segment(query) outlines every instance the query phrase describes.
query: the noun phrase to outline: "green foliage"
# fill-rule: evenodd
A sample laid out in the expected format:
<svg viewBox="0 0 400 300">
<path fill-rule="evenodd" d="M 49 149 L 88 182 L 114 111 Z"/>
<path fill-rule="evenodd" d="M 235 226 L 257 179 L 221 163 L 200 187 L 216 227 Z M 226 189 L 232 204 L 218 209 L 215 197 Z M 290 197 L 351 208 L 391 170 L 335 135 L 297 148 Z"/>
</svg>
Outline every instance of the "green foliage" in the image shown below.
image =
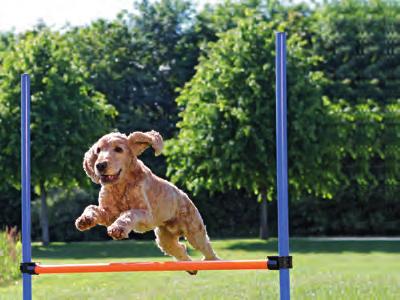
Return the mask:
<svg viewBox="0 0 400 300">
<path fill-rule="evenodd" d="M 332 173 L 337 170 L 326 168 L 322 170 L 322 156 L 327 154 L 322 149 L 331 146 L 318 142 L 319 123 L 323 121 L 320 87 L 323 82 L 323 74 L 312 71 L 320 59 L 308 50 L 309 46 L 302 30 L 304 26 L 302 12 L 297 12 L 298 16 L 289 14 L 286 23 L 277 18 L 266 22 L 248 10 L 247 18 L 239 20 L 238 27 L 220 35 L 220 40 L 210 46 L 207 56 L 201 58 L 196 75 L 184 88 L 176 101 L 184 109 L 180 115 L 182 119 L 177 125 L 180 129 L 178 138 L 170 141 L 167 146 L 168 171 L 173 181 L 183 182 L 190 190 L 197 191 L 203 187 L 210 190 L 243 189 L 258 194 L 262 190 L 268 190 L 268 199 L 272 198 L 275 182 L 275 122 L 274 57 L 274 30 L 287 28 L 291 33 L 288 38 L 288 56 L 289 140 L 290 181 L 293 192 L 297 194 L 302 191 L 328 197 L 337 183 Z"/>
<path fill-rule="evenodd" d="M 343 174 L 352 191 L 356 190 L 356 197 L 367 197 L 376 187 L 383 191 L 380 197 L 397 197 L 393 192 L 399 188 L 400 168 L 400 97 L 400 71 L 398 64 L 400 57 L 400 6 L 398 2 L 376 0 L 366 1 L 347 0 L 339 2 L 334 1 L 319 8 L 315 14 L 316 20 L 314 24 L 315 39 L 315 52 L 325 58 L 318 67 L 328 78 L 323 90 L 326 97 L 325 104 L 330 116 L 329 132 L 336 135 L 335 141 L 338 148 L 343 150 Z"/>
<path fill-rule="evenodd" d="M 0 231 L 0 284 L 8 283 L 9 281 L 18 279 L 20 276 L 19 266 L 22 250 L 20 239 L 15 227 L 4 231 Z"/>
<path fill-rule="evenodd" d="M 18 227 L 21 222 L 21 203 L 20 198 L 21 194 L 19 190 L 10 185 L 1 184 L 0 187 L 0 228 L 7 225 L 9 226 L 13 226 L 17 225 Z"/>
<path fill-rule="evenodd" d="M 196 21 L 195 26 L 197 35 L 201 37 L 205 43 L 212 41 L 213 42 L 217 41 L 219 37 L 219 34 L 227 31 L 237 26 L 241 19 L 246 18 L 246 14 L 249 9 L 257 12 L 260 16 L 265 14 L 264 8 L 266 4 L 261 0 L 246 0 L 242 1 L 226 0 L 217 5 L 205 5 L 204 9 L 196 16 Z M 207 47 L 204 43 L 201 47 Z"/>
<path fill-rule="evenodd" d="M 117 110 L 119 114 L 116 120 L 116 124 L 119 129 L 123 131 L 136 119 L 144 120 L 144 112 L 133 107 L 136 96 L 143 94 L 143 88 L 147 85 L 142 82 L 146 78 L 136 57 L 137 46 L 131 41 L 132 37 L 124 21 L 120 18 L 111 22 L 104 20 L 99 20 L 94 22 L 88 27 L 75 28 L 66 33 L 69 46 L 78 57 L 89 73 L 88 80 L 96 89 L 105 95 L 107 99 Z"/>
<path fill-rule="evenodd" d="M 3 56 L 10 47 L 14 42 L 14 38 L 15 38 L 13 34 L 9 32 L 5 32 L 5 33 L 0 32 L 0 64 L 2 63 L 3 57 Z"/>
<path fill-rule="evenodd" d="M 385 192 L 384 188 L 366 191 L 359 191 L 359 187 L 353 188 L 348 188 L 342 193 L 335 195 L 334 199 L 329 200 L 312 197 L 306 197 L 300 201 L 293 201 L 290 206 L 289 215 L 290 233 L 294 236 L 336 236 L 340 235 L 345 236 L 397 236 L 400 225 L 400 209 L 397 197 L 384 197 Z M 272 224 L 276 224 L 277 220 L 273 217 Z M 276 207 L 271 207 L 272 212 L 276 210 Z M 364 198 L 355 198 L 361 194 Z"/>
<path fill-rule="evenodd" d="M 83 210 L 89 205 L 92 204 L 97 205 L 98 189 L 90 189 L 84 190 L 78 189 L 66 190 L 56 189 L 58 190 L 53 190 L 49 196 L 49 222 L 50 240 L 55 241 L 61 241 L 100 240 L 109 240 L 105 227 L 101 226 L 97 226 L 89 231 L 81 232 L 76 229 L 74 221 L 81 215 Z M 39 226 L 40 222 L 40 208 L 39 203 L 35 202 L 32 206 L 32 240 L 40 240 L 40 230 Z"/>
<path fill-rule="evenodd" d="M 259 218 L 260 210 L 259 204 L 254 200 L 254 196 L 249 194 L 244 190 L 236 190 L 228 191 L 223 193 L 217 192 L 210 195 L 210 192 L 202 190 L 192 199 L 199 210 L 206 225 L 209 235 L 214 238 L 233 237 L 258 237 L 260 224 Z M 273 226 L 275 218 L 271 216 L 267 223 Z M 272 236 L 276 232 L 268 225 L 268 230 Z M 269 207 L 272 204 L 268 203 Z"/>
<path fill-rule="evenodd" d="M 71 46 L 87 67 L 90 73 L 90 81 L 96 89 L 102 92 L 117 109 L 119 113 L 116 124 L 119 129 L 124 132 L 155 129 L 160 131 L 167 136 L 172 134 L 176 119 L 175 88 L 181 86 L 192 76 L 194 67 L 197 62 L 197 47 L 191 24 L 192 7 L 189 1 L 181 0 L 165 0 L 152 3 L 148 1 L 140 1 L 136 4 L 137 14 L 123 12 L 113 21 L 98 20 L 87 27 L 73 29 L 67 35 L 71 42 Z"/>
<path fill-rule="evenodd" d="M 14 129 L 19 128 L 20 116 L 20 108 L 18 99 L 20 98 L 20 75 L 25 72 L 31 75 L 31 91 L 32 99 L 31 108 L 32 184 L 36 186 L 41 182 L 49 186 L 69 185 L 81 181 L 84 177 L 81 167 L 82 156 L 91 142 L 103 134 L 111 125 L 110 120 L 116 113 L 115 109 L 107 103 L 103 95 L 96 91 L 87 82 L 89 74 L 75 54 L 71 53 L 65 40 L 60 34 L 51 32 L 45 28 L 38 31 L 28 32 L 18 37 L 18 41 L 6 52 L 0 72 L 0 147 L 1 151 L 0 162 L 3 167 L 2 178 L 7 182 L 18 185 L 19 179 L 19 160 L 20 134 Z"/>
<path fill-rule="evenodd" d="M 253 197 L 245 192 L 267 191 L 270 200 L 275 196 L 274 30 L 288 31 L 289 170 L 290 197 L 292 201 L 292 233 L 335 234 L 395 234 L 399 219 L 398 200 L 400 169 L 400 70 L 398 65 L 400 50 L 400 7 L 397 1 L 373 0 L 328 1 L 312 7 L 306 4 L 283 6 L 278 1 L 252 0 L 239 1 L 227 0 L 196 13 L 189 0 L 137 1 L 135 13 L 123 12 L 112 21 L 98 20 L 85 27 L 67 28 L 62 32 L 51 32 L 41 23 L 32 31 L 22 34 L 0 33 L 0 163 L 2 167 L 0 193 L 0 224 L 19 224 L 20 215 L 19 184 L 19 123 L 20 73 L 28 72 L 32 74 L 32 177 L 37 193 L 39 181 L 45 181 L 49 196 L 49 213 L 52 238 L 58 240 L 102 238 L 104 231 L 98 230 L 88 236 L 75 233 L 72 222 L 83 207 L 95 200 L 95 195 L 72 190 L 71 185 L 86 183 L 81 166 L 82 155 L 93 141 L 113 127 L 123 131 L 157 129 L 168 139 L 179 129 L 179 135 L 168 144 L 166 150 L 170 176 L 197 194 L 195 200 L 213 234 L 227 236 L 254 233 L 258 225 L 257 203 L 247 200 Z M 165 174 L 166 164 L 148 153 L 143 157 L 157 175 Z M 38 215 L 33 215 L 35 225 L 39 224 Z M 38 228 L 33 227 L 34 237 L 38 237 Z M 271 213 L 270 226 L 276 221 Z M 33 206 L 34 211 L 40 209 L 36 202 Z M 273 212 L 275 202 L 268 204 Z M 324 202 L 322 198 L 334 198 Z"/>
<path fill-rule="evenodd" d="M 175 96 L 175 87 L 181 87 L 193 74 L 193 69 L 197 61 L 198 51 L 196 42 L 196 37 L 193 31 L 192 17 L 194 13 L 193 2 L 186 0 L 163 0 L 151 3 L 147 0 L 143 0 L 138 2 L 136 6 L 139 14 L 134 14 L 130 16 L 129 21 L 133 37 L 140 50 L 140 59 L 147 72 L 155 77 L 156 83 L 158 87 L 166 91 L 158 91 L 158 103 L 169 102 L 174 103 L 171 96 Z"/>
<path fill-rule="evenodd" d="M 373 99 L 382 104 L 390 103 L 394 99 L 398 98 L 399 82 L 398 58 L 400 44 L 399 29 L 400 21 L 398 17 L 400 10 L 400 5 L 394 1 L 376 0 L 361 1 L 357 0 L 347 0 L 339 2 L 334 1 L 317 9 L 315 13 L 316 17 L 314 25 L 318 34 L 315 35 L 316 49 L 324 58 L 323 67 L 330 84 L 325 89 L 327 96 L 337 99 L 347 99 L 351 104 L 364 103 L 368 99 Z"/>
<path fill-rule="evenodd" d="M 131 132 L 137 130 L 147 131 L 153 129 L 161 132 L 164 137 L 170 137 L 175 130 L 175 124 L 177 120 L 176 88 L 181 86 L 192 77 L 199 53 L 198 45 L 198 38 L 194 31 L 194 23 L 192 22 L 193 6 L 190 1 L 182 0 L 165 0 L 152 2 L 139 0 L 136 4 L 137 13 L 121 12 L 114 21 L 99 20 L 94 22 L 89 26 L 75 28 L 66 33 L 70 47 L 80 58 L 90 73 L 89 82 L 99 91 L 105 95 L 109 102 L 115 106 L 119 113 L 115 125 L 122 132 Z M 154 156 L 145 153 L 143 158 L 157 174 L 165 174 L 165 162 L 155 161 Z"/>
<path fill-rule="evenodd" d="M 285 30 L 288 34 L 289 163 L 290 193 L 292 199 L 299 199 L 310 194 L 329 199 L 349 189 L 357 200 L 376 193 L 372 191 L 378 188 L 387 197 L 396 197 L 394 191 L 398 190 L 400 118 L 398 94 L 399 72 L 396 62 L 399 58 L 399 5 L 389 1 L 356 1 L 330 2 L 319 6 L 314 12 L 303 6 L 285 7 L 261 1 L 247 1 L 243 3 L 233 3 L 225 14 L 222 6 L 207 10 L 200 15 L 200 31 L 220 40 L 209 45 L 198 67 L 194 79 L 185 86 L 177 100 L 182 107 L 179 137 L 171 141 L 167 149 L 169 172 L 173 180 L 185 183 L 189 189 L 196 191 L 202 188 L 220 190 L 245 187 L 248 191 L 256 192 L 266 186 L 272 198 L 274 182 L 274 127 L 272 78 L 273 70 L 272 39 L 265 41 L 273 29 Z M 218 28 L 235 28 L 225 33 L 218 33 Z"/>
</svg>

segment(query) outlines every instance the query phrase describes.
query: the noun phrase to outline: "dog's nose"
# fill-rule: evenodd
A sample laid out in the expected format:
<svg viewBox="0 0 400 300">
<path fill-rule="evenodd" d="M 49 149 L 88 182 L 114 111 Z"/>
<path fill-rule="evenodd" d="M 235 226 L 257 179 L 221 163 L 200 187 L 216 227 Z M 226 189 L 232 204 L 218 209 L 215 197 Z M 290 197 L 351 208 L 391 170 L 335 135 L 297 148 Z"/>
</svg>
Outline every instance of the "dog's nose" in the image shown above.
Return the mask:
<svg viewBox="0 0 400 300">
<path fill-rule="evenodd" d="M 104 171 L 107 167 L 107 162 L 100 162 L 102 163 L 97 163 L 96 166 L 97 170 L 100 172 Z"/>
</svg>

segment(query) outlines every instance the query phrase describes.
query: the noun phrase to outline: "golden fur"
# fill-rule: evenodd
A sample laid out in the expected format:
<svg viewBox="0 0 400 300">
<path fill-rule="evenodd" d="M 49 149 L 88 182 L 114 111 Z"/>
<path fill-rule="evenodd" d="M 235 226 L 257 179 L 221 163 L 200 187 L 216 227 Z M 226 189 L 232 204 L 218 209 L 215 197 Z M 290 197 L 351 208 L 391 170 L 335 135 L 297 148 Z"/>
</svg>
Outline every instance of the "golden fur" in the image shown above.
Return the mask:
<svg viewBox="0 0 400 300">
<path fill-rule="evenodd" d="M 149 132 L 133 132 L 129 136 L 119 133 L 110 133 L 99 139 L 85 154 L 83 164 L 84 169 L 89 177 L 96 183 L 101 184 L 101 189 L 99 195 L 99 206 L 89 205 L 75 223 L 77 230 L 87 230 L 98 224 L 106 226 L 108 234 L 114 239 L 128 238 L 129 231 L 142 232 L 154 230 L 158 246 L 164 253 L 172 256 L 179 260 L 191 260 L 184 245 L 179 242 L 180 237 L 185 237 L 192 246 L 202 252 L 205 260 L 214 260 L 218 259 L 210 244 L 204 224 L 199 212 L 193 203 L 186 194 L 171 183 L 153 174 L 149 168 L 145 166 L 143 162 L 137 158 L 147 147 L 152 146 L 157 156 L 161 152 L 163 145 L 162 137 L 158 132 L 153 131 Z M 104 169 L 98 170 L 102 165 L 106 164 Z M 189 273 L 195 274 L 196 270 Z"/>
</svg>

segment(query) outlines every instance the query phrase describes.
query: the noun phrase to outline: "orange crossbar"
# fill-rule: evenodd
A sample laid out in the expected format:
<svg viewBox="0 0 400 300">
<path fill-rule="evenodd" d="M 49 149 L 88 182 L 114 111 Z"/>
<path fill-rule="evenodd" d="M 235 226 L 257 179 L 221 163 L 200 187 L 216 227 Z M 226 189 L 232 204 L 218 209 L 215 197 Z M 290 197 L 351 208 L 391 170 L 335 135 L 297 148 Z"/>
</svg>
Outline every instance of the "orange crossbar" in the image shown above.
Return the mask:
<svg viewBox="0 0 400 300">
<path fill-rule="evenodd" d="M 120 263 L 81 264 L 53 265 L 43 265 L 37 264 L 34 269 L 36 274 L 75 273 L 109 272 L 119 272 L 142 271 L 179 271 L 202 270 L 239 270 L 268 269 L 267 260 L 244 260 L 226 261 L 220 260 L 222 261 L 183 261 L 161 262 L 142 262 Z"/>
</svg>

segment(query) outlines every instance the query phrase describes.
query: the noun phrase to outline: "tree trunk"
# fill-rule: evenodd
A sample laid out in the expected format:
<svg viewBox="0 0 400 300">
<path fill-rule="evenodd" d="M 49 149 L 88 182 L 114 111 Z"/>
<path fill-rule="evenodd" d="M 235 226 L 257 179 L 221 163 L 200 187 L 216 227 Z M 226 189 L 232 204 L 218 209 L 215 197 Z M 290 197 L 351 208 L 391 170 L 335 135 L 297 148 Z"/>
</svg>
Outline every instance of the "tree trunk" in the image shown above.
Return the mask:
<svg viewBox="0 0 400 300">
<path fill-rule="evenodd" d="M 40 220 L 42 232 L 42 245 L 45 246 L 49 245 L 50 240 L 49 239 L 49 229 L 48 218 L 48 214 L 47 199 L 46 201 L 47 196 L 44 184 L 43 182 L 40 182 L 40 195 L 41 201 L 40 216 Z"/>
<path fill-rule="evenodd" d="M 265 192 L 261 192 L 261 200 L 262 198 L 260 205 L 260 230 L 259 235 L 260 239 L 268 239 L 268 218 L 267 201 L 266 194 Z"/>
</svg>

